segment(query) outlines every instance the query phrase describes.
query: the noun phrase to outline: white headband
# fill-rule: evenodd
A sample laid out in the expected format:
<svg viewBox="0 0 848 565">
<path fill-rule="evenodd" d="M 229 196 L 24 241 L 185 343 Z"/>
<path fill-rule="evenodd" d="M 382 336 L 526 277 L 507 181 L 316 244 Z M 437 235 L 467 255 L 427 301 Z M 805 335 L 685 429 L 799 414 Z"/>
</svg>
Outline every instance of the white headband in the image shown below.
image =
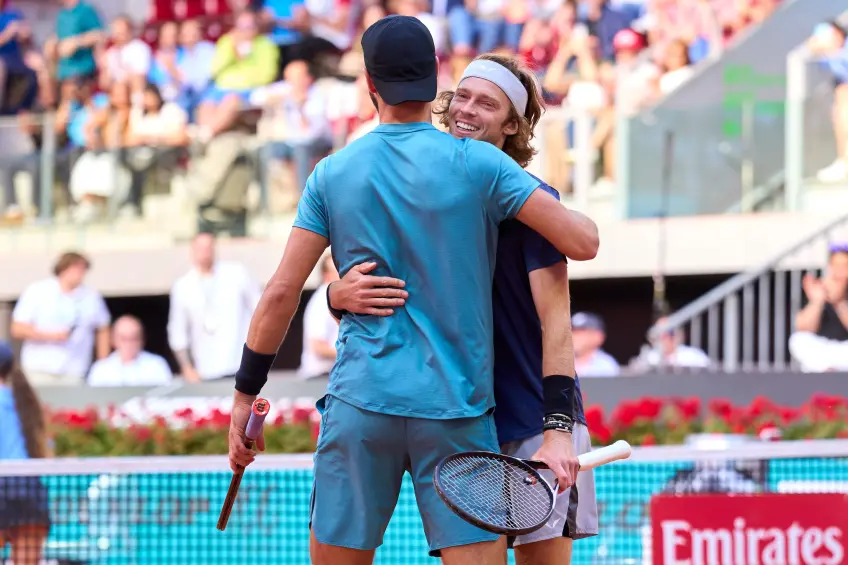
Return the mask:
<svg viewBox="0 0 848 565">
<path fill-rule="evenodd" d="M 526 109 L 528 98 L 526 89 L 519 79 L 509 70 L 505 67 L 495 62 L 483 59 L 478 59 L 471 62 L 465 70 L 460 81 L 460 83 L 467 78 L 474 77 L 489 81 L 499 87 L 510 100 L 520 115 L 524 116 Z"/>
</svg>

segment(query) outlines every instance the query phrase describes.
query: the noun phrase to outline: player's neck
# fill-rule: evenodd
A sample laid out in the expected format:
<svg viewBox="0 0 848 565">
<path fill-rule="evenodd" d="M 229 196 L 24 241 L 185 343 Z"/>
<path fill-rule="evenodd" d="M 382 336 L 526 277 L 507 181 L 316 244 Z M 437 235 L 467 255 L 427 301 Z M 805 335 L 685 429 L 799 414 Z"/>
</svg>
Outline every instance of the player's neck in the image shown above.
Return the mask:
<svg viewBox="0 0 848 565">
<path fill-rule="evenodd" d="M 394 106 L 383 104 L 379 111 L 380 124 L 392 124 L 415 123 L 419 122 L 432 123 L 432 118 L 431 103 L 424 103 L 410 102 Z"/>
</svg>

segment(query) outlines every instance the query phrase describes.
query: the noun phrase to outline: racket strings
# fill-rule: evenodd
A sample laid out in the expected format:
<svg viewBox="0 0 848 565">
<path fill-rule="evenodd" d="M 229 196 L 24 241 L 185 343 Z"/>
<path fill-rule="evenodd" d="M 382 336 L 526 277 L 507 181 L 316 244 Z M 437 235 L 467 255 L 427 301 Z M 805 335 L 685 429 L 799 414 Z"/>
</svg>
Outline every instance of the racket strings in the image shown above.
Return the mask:
<svg viewBox="0 0 848 565">
<path fill-rule="evenodd" d="M 535 527 L 546 521 L 553 502 L 552 493 L 545 484 L 529 474 L 527 470 L 508 461 L 493 457 L 475 456 L 454 458 L 444 463 L 440 475 L 442 490 L 462 512 L 477 520 L 495 527 L 516 531 Z"/>
</svg>

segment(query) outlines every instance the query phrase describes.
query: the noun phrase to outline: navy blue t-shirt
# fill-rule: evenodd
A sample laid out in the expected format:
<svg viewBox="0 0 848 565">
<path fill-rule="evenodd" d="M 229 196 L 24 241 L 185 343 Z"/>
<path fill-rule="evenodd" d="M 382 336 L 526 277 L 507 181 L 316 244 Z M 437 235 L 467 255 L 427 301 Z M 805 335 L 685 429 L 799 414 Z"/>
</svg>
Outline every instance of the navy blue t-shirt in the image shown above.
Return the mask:
<svg viewBox="0 0 848 565">
<path fill-rule="evenodd" d="M 498 246 L 493 288 L 494 349 L 495 353 L 494 380 L 496 409 L 494 414 L 500 444 L 526 439 L 542 433 L 544 410 L 542 380 L 542 338 L 541 323 L 536 311 L 529 280 L 529 272 L 548 267 L 564 260 L 563 255 L 538 233 L 516 220 L 508 220 L 500 223 Z M 578 379 L 577 386 L 577 421 L 586 425 Z M 559 193 L 539 179 L 542 188 L 559 199 Z"/>
</svg>

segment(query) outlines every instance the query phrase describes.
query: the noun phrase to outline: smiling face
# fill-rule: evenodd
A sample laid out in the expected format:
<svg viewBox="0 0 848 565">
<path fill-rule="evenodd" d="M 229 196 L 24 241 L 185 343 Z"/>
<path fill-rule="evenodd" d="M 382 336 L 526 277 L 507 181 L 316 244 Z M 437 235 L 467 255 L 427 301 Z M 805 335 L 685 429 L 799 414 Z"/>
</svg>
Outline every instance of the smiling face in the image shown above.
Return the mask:
<svg viewBox="0 0 848 565">
<path fill-rule="evenodd" d="M 515 134 L 518 130 L 518 125 L 513 116 L 512 103 L 500 88 L 491 82 L 475 77 L 469 77 L 462 81 L 453 96 L 448 111 L 448 124 L 450 133 L 456 137 L 473 139 L 488 142 L 502 149 L 507 136 Z"/>
</svg>

